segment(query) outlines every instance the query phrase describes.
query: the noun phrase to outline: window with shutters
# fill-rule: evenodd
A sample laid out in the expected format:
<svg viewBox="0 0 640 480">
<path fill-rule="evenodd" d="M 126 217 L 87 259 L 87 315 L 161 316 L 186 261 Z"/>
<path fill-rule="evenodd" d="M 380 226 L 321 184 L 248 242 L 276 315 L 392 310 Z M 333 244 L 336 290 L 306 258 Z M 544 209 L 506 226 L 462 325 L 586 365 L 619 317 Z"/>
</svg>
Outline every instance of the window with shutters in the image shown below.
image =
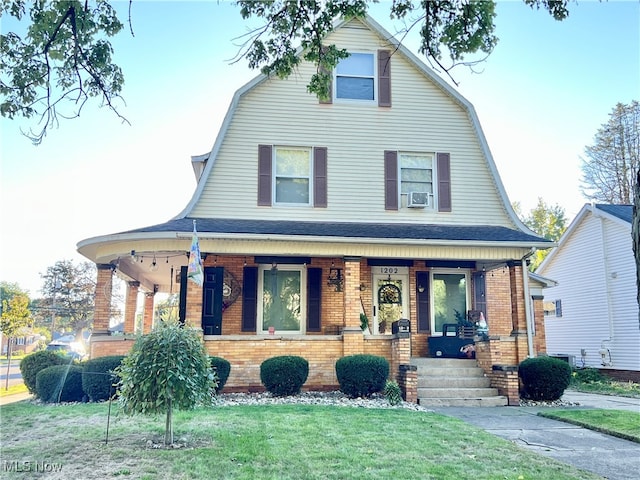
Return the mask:
<svg viewBox="0 0 640 480">
<path fill-rule="evenodd" d="M 421 152 L 407 152 L 391 150 L 384 150 L 384 192 L 385 210 L 396 210 L 408 208 L 418 211 L 429 211 L 452 212 L 451 190 L 450 154 L 442 152 L 435 153 Z"/>
<path fill-rule="evenodd" d="M 374 53 L 368 53 L 350 52 L 350 56 L 340 61 L 335 70 L 335 95 L 336 99 L 347 100 L 353 100 L 372 101 L 376 100 L 376 65 Z"/>
<path fill-rule="evenodd" d="M 270 327 L 276 333 L 304 333 L 306 305 L 306 271 L 304 265 L 261 265 L 259 269 L 258 284 L 258 316 L 257 334 L 270 334 Z"/>
<path fill-rule="evenodd" d="M 285 147 L 275 147 L 274 168 L 274 182 L 273 180 L 275 204 L 296 204 L 309 205 L 310 201 L 311 181 L 311 148 Z"/>
<path fill-rule="evenodd" d="M 399 186 L 401 198 L 401 205 L 405 207 L 412 205 L 420 206 L 424 200 L 424 207 L 433 208 L 434 202 L 434 190 L 433 186 L 434 172 L 434 154 L 400 152 L 398 161 L 400 171 Z"/>
</svg>

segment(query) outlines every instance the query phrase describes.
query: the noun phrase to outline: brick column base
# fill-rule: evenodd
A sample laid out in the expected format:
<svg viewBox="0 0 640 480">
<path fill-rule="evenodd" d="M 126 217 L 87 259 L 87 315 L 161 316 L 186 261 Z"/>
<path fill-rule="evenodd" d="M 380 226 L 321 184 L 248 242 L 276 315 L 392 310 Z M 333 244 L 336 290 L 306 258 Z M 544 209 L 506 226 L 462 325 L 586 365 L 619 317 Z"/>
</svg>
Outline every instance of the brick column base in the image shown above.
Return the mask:
<svg viewBox="0 0 640 480">
<path fill-rule="evenodd" d="M 406 402 L 418 404 L 418 383 L 417 366 L 406 364 L 399 365 L 398 379 L 398 383 L 402 391 L 403 398 Z"/>
<path fill-rule="evenodd" d="M 519 406 L 520 402 L 518 367 L 513 365 L 493 365 L 491 372 L 487 374 L 491 381 L 491 386 L 498 389 L 499 394 L 507 397 L 509 406 Z"/>
</svg>

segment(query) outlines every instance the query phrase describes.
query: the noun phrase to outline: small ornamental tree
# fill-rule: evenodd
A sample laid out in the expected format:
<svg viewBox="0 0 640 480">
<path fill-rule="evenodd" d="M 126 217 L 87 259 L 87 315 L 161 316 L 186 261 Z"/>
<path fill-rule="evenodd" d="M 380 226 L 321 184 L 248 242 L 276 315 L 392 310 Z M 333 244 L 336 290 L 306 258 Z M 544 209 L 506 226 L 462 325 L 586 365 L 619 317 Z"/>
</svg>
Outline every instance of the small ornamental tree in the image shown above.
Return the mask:
<svg viewBox="0 0 640 480">
<path fill-rule="evenodd" d="M 161 322 L 150 334 L 138 338 L 129 354 L 124 358 L 122 365 L 115 370 L 120 379 L 118 387 L 119 400 L 125 413 L 132 414 L 140 413 L 149 414 L 166 413 L 165 445 L 173 444 L 172 412 L 174 408 L 186 410 L 191 409 L 198 405 L 210 404 L 217 386 L 203 342 L 196 330 L 182 327 L 176 322 Z"/>
</svg>

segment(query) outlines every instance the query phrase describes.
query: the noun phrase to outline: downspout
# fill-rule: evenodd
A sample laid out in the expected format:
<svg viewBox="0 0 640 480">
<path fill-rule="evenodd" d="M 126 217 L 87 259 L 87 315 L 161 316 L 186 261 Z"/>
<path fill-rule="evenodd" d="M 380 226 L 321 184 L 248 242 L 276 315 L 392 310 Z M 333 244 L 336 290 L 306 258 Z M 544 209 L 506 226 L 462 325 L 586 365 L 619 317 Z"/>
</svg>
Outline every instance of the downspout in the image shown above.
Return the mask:
<svg viewBox="0 0 640 480">
<path fill-rule="evenodd" d="M 523 282 L 524 296 L 525 310 L 526 328 L 528 351 L 528 357 L 531 358 L 535 357 L 533 338 L 533 330 L 531 306 L 530 298 L 529 283 L 527 260 L 530 257 L 536 252 L 535 246 L 531 251 L 524 255 L 521 260 L 523 276 Z"/>
<path fill-rule="evenodd" d="M 611 366 L 612 364 L 611 352 L 609 347 L 614 338 L 613 311 L 611 295 L 610 280 L 609 266 L 606 247 L 605 224 L 605 219 L 600 215 L 600 229 L 602 252 L 604 276 L 605 290 L 609 331 L 609 338 L 602 340 L 600 353 L 602 366 Z M 604 343 L 608 343 L 607 347 Z"/>
</svg>

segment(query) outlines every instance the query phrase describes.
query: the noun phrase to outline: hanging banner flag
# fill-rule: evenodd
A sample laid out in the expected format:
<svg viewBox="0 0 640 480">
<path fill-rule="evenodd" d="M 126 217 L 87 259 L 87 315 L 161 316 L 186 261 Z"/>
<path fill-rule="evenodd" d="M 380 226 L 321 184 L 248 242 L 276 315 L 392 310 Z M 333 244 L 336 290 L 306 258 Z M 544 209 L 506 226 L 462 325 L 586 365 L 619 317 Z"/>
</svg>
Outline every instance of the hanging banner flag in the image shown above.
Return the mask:
<svg viewBox="0 0 640 480">
<path fill-rule="evenodd" d="M 196 228 L 196 220 L 193 220 L 193 233 L 188 267 L 187 276 L 191 280 L 198 285 L 202 287 L 204 278 L 203 269 L 199 245 Z"/>
</svg>

